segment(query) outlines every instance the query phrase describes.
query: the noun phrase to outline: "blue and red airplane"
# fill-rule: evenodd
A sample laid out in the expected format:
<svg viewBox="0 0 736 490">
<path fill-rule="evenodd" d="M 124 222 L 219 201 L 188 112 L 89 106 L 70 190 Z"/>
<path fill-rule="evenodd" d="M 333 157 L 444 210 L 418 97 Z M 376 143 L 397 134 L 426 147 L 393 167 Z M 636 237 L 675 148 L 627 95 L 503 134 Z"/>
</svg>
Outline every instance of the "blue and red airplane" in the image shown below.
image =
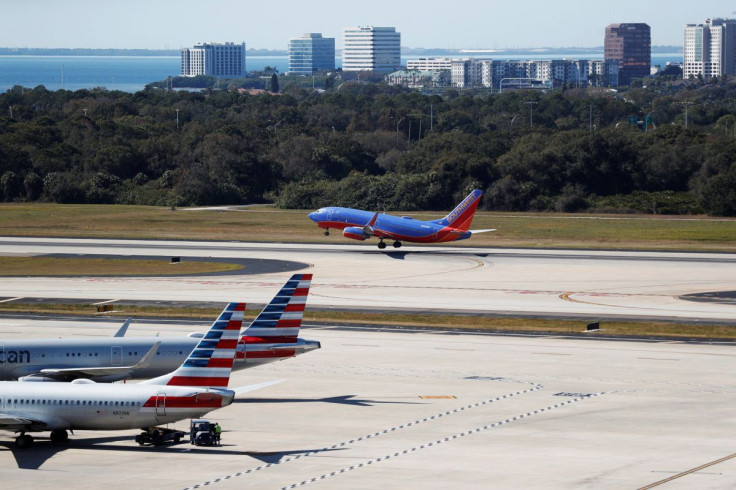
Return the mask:
<svg viewBox="0 0 736 490">
<path fill-rule="evenodd" d="M 466 239 L 477 233 L 495 231 L 495 229 L 473 230 L 469 229 L 482 194 L 481 190 L 473 190 L 455 209 L 442 219 L 430 221 L 424 221 L 405 216 L 401 217 L 381 213 L 340 207 L 326 207 L 310 213 L 309 218 L 325 230 L 324 234 L 328 235 L 331 228 L 342 229 L 344 237 L 362 241 L 374 236 L 379 238 L 378 249 L 387 248 L 383 239 L 394 240 L 393 247 L 398 248 L 405 242 L 427 243 L 446 242 Z"/>
</svg>

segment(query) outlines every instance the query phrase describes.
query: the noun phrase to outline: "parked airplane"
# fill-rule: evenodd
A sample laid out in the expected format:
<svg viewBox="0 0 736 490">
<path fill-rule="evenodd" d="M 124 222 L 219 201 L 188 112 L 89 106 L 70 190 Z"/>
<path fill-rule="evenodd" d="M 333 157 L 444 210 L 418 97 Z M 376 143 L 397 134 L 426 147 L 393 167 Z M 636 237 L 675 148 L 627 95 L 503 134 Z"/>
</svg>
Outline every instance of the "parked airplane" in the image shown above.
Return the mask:
<svg viewBox="0 0 736 490">
<path fill-rule="evenodd" d="M 68 438 L 67 430 L 116 430 L 148 428 L 189 418 L 197 418 L 213 410 L 230 405 L 236 394 L 260 388 L 274 383 L 264 383 L 241 388 L 227 389 L 245 308 L 245 303 L 229 303 L 182 365 L 169 374 L 136 384 L 99 384 L 87 379 L 78 379 L 70 383 L 57 382 L 39 383 L 0 382 L 0 429 L 21 433 L 15 440 L 17 448 L 29 447 L 34 440 L 27 432 L 51 431 L 51 441 L 62 442 Z M 160 345 L 157 341 L 150 350 L 151 355 Z"/>
<path fill-rule="evenodd" d="M 119 337 L 124 325 L 113 338 L 8 340 L 0 343 L 0 379 L 28 381 L 69 381 L 80 378 L 89 379 L 99 382 L 108 382 L 130 379 L 152 378 L 172 371 L 183 362 L 201 339 L 202 334 L 193 334 L 189 336 L 153 337 Z M 242 369 L 292 357 L 321 347 L 319 342 L 298 337 L 299 330 L 313 274 L 294 274 L 247 329 L 243 331 L 237 346 L 235 369 Z M 149 359 L 144 358 L 156 342 L 159 346 Z"/>
<path fill-rule="evenodd" d="M 386 246 L 383 240 L 388 239 L 394 240 L 393 247 L 398 248 L 402 246 L 402 241 L 424 243 L 446 242 L 470 238 L 474 234 L 493 231 L 495 229 L 473 230 L 469 229 L 483 191 L 474 190 L 450 213 L 442 219 L 431 221 L 422 221 L 407 217 L 399 217 L 387 214 L 340 207 L 325 207 L 308 214 L 309 218 L 325 230 L 324 234 L 329 235 L 329 228 L 342 229 L 344 237 L 362 241 L 374 236 L 379 238 L 378 248 L 383 250 Z"/>
</svg>

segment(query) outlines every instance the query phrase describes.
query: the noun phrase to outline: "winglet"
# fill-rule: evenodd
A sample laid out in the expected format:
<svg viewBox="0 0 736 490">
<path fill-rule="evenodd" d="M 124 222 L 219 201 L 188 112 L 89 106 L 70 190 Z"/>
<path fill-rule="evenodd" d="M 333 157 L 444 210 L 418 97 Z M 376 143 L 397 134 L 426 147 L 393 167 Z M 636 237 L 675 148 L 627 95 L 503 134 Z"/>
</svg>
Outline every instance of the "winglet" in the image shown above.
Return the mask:
<svg viewBox="0 0 736 490">
<path fill-rule="evenodd" d="M 161 344 L 161 341 L 157 341 L 152 347 L 140 360 L 140 361 L 131 367 L 132 369 L 136 369 L 148 367 L 153 359 L 157 351 Z"/>
<path fill-rule="evenodd" d="M 124 337 L 128 327 L 130 324 L 132 320 L 132 318 L 128 318 L 114 335 L 113 337 Z"/>
</svg>

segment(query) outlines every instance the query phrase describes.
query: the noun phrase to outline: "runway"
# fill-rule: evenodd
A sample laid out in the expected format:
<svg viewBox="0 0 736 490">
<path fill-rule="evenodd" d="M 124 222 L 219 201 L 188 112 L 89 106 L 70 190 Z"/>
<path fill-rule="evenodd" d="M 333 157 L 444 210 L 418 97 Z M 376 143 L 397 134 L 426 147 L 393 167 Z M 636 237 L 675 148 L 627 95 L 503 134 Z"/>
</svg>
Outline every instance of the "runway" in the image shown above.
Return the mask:
<svg viewBox="0 0 736 490">
<path fill-rule="evenodd" d="M 736 256 L 732 254 L 544 250 L 442 247 L 406 247 L 382 253 L 372 245 L 307 245 L 268 243 L 61 239 L 0 237 L 0 255 L 73 254 L 179 257 L 298 262 L 309 264 L 304 270 L 315 274 L 309 300 L 312 307 L 407 311 L 431 311 L 588 317 L 612 317 L 732 322 L 736 320 L 736 308 L 732 302 L 690 301 L 684 296 L 736 290 Z M 73 298 L 112 302 L 126 300 L 186 302 L 223 302 L 243 299 L 253 303 L 265 303 L 290 273 L 261 273 L 246 270 L 244 274 L 202 277 L 153 277 L 3 278 L 0 282 L 0 296 L 4 302 L 20 298 Z"/>
<path fill-rule="evenodd" d="M 632 342 L 510 335 L 479 335 L 418 331 L 373 331 L 325 327 L 307 329 L 302 336 L 322 341 L 323 348 L 294 359 L 235 373 L 232 386 L 282 379 L 282 383 L 251 394 L 208 417 L 224 428 L 222 448 L 196 448 L 186 443 L 158 448 L 140 448 L 131 440 L 137 431 L 77 431 L 68 444 L 52 444 L 44 433 L 29 451 L 11 451 L 13 434 L 0 433 L 0 478 L 7 489 L 95 488 L 128 489 L 137 487 L 174 489 L 297 488 L 431 488 L 643 488 L 671 478 L 665 488 L 733 488 L 736 484 L 736 461 L 732 441 L 736 387 L 733 344 L 684 343 L 669 341 Z M 113 335 L 120 322 L 98 319 L 81 322 L 0 317 L 0 337 Z M 128 335 L 182 334 L 205 329 L 204 323 L 133 322 Z M 186 420 L 173 426 L 186 430 Z"/>
</svg>

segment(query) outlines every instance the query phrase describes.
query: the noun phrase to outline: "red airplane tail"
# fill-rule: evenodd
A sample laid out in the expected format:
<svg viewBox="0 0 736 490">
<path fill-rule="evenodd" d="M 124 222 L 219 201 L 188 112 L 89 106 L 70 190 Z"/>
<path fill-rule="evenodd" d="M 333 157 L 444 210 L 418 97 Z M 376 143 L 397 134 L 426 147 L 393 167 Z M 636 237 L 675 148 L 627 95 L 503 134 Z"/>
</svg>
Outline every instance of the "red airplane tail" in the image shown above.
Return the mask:
<svg viewBox="0 0 736 490">
<path fill-rule="evenodd" d="M 462 231 L 466 231 L 470 229 L 471 224 L 478 205 L 483 192 L 479 190 L 473 190 L 457 207 L 444 218 L 436 222 L 445 226 L 449 226 Z"/>
</svg>

